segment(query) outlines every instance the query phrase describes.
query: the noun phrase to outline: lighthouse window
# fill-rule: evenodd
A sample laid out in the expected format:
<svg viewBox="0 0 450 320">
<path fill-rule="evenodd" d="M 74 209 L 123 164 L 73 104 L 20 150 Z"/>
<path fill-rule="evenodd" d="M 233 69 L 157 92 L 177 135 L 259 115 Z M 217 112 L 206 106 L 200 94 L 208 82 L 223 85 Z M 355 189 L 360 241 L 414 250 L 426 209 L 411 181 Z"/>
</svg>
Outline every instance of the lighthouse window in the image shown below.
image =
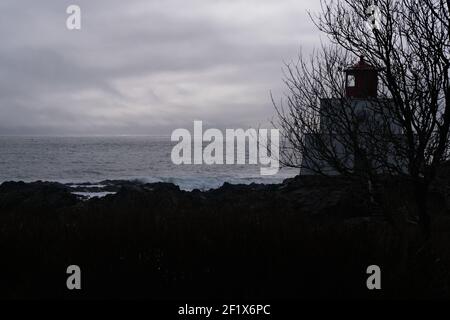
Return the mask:
<svg viewBox="0 0 450 320">
<path fill-rule="evenodd" d="M 353 75 L 347 75 L 347 87 L 355 87 L 355 76 Z"/>
</svg>

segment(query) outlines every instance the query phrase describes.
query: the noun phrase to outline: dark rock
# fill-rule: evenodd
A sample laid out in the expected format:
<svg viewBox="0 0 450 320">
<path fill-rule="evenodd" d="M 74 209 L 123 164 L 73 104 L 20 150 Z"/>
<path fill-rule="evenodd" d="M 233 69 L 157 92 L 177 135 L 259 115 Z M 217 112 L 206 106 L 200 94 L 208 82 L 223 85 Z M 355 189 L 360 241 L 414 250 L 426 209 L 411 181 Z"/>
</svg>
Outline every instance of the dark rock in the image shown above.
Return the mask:
<svg viewBox="0 0 450 320">
<path fill-rule="evenodd" d="M 8 275 L 2 283 L 0 298 L 22 297 L 41 298 L 72 298 L 71 292 L 63 291 L 65 268 L 72 263 L 80 264 L 87 275 L 87 289 L 82 292 L 84 298 L 109 298 L 193 299 L 197 298 L 246 299 L 337 297 L 373 298 L 363 286 L 364 267 L 376 263 L 387 268 L 384 296 L 407 297 L 448 297 L 449 280 L 445 273 L 450 267 L 450 262 L 447 258 L 450 222 L 446 216 L 440 215 L 437 220 L 440 225 L 435 227 L 434 247 L 421 256 L 417 253 L 422 244 L 417 239 L 417 226 L 412 225 L 400 233 L 382 214 L 373 217 L 365 186 L 341 177 L 309 177 L 291 178 L 278 185 L 232 185 L 227 183 L 215 190 L 187 192 L 172 184 L 122 181 L 103 181 L 104 188 L 94 187 L 90 184 L 79 185 L 75 188 L 57 183 L 39 182 L 32 183 L 8 182 L 0 185 L 0 248 L 2 253 L 1 274 Z M 70 192 L 91 190 L 117 192 L 109 196 L 82 201 Z M 409 190 L 393 184 L 380 191 L 394 196 Z M 426 283 L 430 278 L 438 280 L 432 288 Z M 442 196 L 444 182 L 434 192 Z M 441 265 L 434 263 L 438 257 Z"/>
</svg>

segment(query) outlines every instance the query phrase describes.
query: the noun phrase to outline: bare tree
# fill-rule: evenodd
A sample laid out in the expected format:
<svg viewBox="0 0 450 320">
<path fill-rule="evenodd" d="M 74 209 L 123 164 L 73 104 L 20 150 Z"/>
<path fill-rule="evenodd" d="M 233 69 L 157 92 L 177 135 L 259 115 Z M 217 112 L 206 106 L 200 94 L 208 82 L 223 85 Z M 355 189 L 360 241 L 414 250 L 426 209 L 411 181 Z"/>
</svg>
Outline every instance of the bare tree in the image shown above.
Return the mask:
<svg viewBox="0 0 450 320">
<path fill-rule="evenodd" d="M 312 18 L 318 29 L 328 36 L 331 45 L 314 54 L 309 61 L 302 56 L 296 65 L 287 65 L 285 82 L 288 89 L 287 98 L 283 103 L 275 104 L 279 120 L 278 125 L 284 133 L 282 160 L 284 165 L 308 169 L 317 173 L 328 174 L 332 171 L 341 174 L 356 175 L 361 173 L 370 178 L 379 174 L 402 175 L 410 179 L 414 187 L 420 224 L 427 235 L 430 231 L 430 219 L 427 209 L 427 194 L 439 168 L 449 157 L 450 101 L 449 71 L 450 65 L 450 0 L 382 0 L 376 1 L 358 0 L 322 1 L 321 14 Z M 368 63 L 379 70 L 378 96 L 365 104 L 364 113 L 345 93 L 345 78 L 342 68 L 349 65 L 352 59 L 361 55 Z M 374 12 L 373 3 L 381 15 L 376 26 L 368 23 Z M 334 100 L 332 107 L 327 107 L 327 102 Z"/>
</svg>

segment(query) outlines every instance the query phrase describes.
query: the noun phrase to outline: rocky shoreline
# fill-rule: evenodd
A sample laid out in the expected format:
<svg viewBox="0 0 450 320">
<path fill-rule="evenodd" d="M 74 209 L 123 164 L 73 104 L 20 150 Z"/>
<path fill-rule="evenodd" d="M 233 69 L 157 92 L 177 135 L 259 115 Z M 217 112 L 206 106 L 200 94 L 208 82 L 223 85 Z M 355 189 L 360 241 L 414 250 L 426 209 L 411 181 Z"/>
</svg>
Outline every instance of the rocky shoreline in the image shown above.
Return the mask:
<svg viewBox="0 0 450 320">
<path fill-rule="evenodd" d="M 6 182 L 0 185 L 0 246 L 3 258 L 0 270 L 7 280 L 1 284 L 1 298 L 126 298 L 174 299 L 237 298 L 253 299 L 264 298 L 419 298 L 450 298 L 450 280 L 447 271 L 450 267 L 450 222 L 445 191 L 433 193 L 434 229 L 432 241 L 424 245 L 410 209 L 407 188 L 395 182 L 383 187 L 383 205 L 375 206 L 369 202 L 365 187 L 340 177 L 311 177 L 288 178 L 283 184 L 265 185 L 260 184 L 240 185 L 224 184 L 221 188 L 207 191 L 183 191 L 173 184 L 161 183 L 146 184 L 133 181 L 103 181 L 97 184 L 76 185 L 47 182 Z M 366 267 L 372 264 L 381 265 L 383 272 L 383 290 L 378 293 L 366 289 Z M 65 286 L 66 268 L 72 264 L 79 265 L 83 271 L 83 289 L 79 292 L 68 291 Z M 85 197 L 86 193 L 102 193 L 102 197 Z"/>
</svg>

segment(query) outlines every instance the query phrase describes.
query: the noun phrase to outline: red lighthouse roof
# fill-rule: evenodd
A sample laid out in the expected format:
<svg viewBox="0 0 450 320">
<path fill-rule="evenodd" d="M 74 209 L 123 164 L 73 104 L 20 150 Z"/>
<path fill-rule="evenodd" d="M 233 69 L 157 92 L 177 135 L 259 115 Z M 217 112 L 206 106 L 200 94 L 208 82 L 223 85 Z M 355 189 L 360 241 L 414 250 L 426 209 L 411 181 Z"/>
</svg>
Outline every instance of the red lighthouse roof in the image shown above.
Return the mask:
<svg viewBox="0 0 450 320">
<path fill-rule="evenodd" d="M 347 97 L 363 99 L 371 98 L 375 98 L 377 96 L 378 80 L 378 75 L 379 69 L 369 64 L 365 61 L 362 55 L 359 62 L 353 66 L 345 70 L 346 76 L 346 95 Z"/>
</svg>

